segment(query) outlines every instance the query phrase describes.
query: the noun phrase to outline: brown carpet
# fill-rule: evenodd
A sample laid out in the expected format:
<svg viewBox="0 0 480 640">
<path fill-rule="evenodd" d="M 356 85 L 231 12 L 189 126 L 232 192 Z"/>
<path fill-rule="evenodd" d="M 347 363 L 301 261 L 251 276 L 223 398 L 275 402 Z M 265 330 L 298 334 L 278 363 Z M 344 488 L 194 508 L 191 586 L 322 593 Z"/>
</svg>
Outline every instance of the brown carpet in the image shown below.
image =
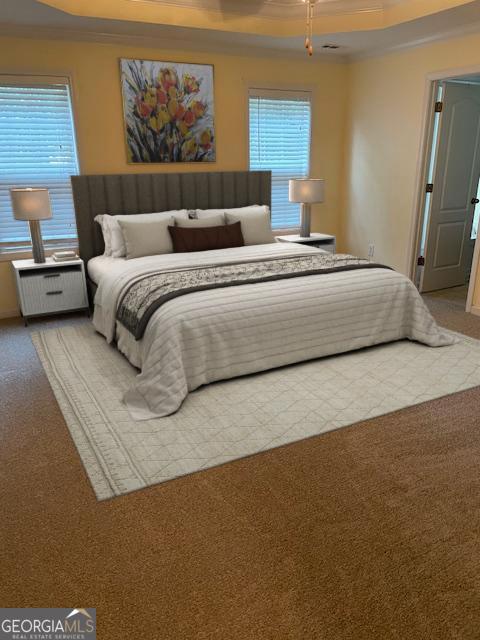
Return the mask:
<svg viewBox="0 0 480 640">
<path fill-rule="evenodd" d="M 460 286 L 454 287 L 431 292 L 424 295 L 427 300 L 438 299 L 454 305 L 465 311 L 469 287 L 467 284 Z"/>
<path fill-rule="evenodd" d="M 104 640 L 157 638 L 162 640 L 311 639 L 474 639 L 480 636 L 480 429 L 480 388 L 437 400 L 105 502 L 97 502 L 27 333 L 19 321 L 0 322 L 0 492 L 0 606 L 97 607 L 98 637 Z M 429 302 L 442 324 L 480 339 L 480 320 L 440 301 Z"/>
</svg>

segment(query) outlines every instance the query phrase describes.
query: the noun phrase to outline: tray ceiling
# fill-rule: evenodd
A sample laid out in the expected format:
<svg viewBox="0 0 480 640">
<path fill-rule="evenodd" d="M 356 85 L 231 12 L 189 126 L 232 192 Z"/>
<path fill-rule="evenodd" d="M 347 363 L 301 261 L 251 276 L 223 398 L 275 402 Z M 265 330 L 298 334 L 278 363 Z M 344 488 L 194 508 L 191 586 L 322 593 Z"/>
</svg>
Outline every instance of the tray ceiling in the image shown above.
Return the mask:
<svg viewBox="0 0 480 640">
<path fill-rule="evenodd" d="M 283 54 L 304 59 L 305 5 L 301 3 L 301 16 L 288 19 L 253 12 L 254 7 L 298 11 L 300 0 L 271 0 L 264 2 L 257 0 L 201 0 L 202 4 L 209 3 L 210 9 L 198 9 L 200 0 L 39 0 L 17 0 L 9 2 L 0 0 L 0 34 L 59 39 L 127 43 L 157 47 L 202 51 L 218 51 L 242 54 L 246 51 L 261 55 Z M 480 0 L 466 2 L 451 0 L 413 0 L 417 8 L 436 7 L 436 11 L 407 20 L 413 2 L 406 0 L 400 2 L 384 1 L 382 9 L 367 8 L 366 0 L 324 0 L 317 5 L 314 41 L 315 59 L 325 57 L 339 61 L 416 45 L 462 34 L 480 32 Z M 218 7 L 240 6 L 244 12 L 253 11 L 242 15 L 213 9 L 214 3 Z M 355 5 L 355 13 L 339 13 L 339 8 L 347 6 L 347 1 Z M 398 21 L 386 22 L 384 10 L 394 12 Z M 340 47 L 334 50 L 321 48 L 332 44 Z"/>
<path fill-rule="evenodd" d="M 303 0 L 81 0 L 37 0 L 43 4 L 73 15 L 101 19 L 128 21 L 242 33 L 281 37 L 293 37 L 304 33 L 306 8 Z M 314 34 L 361 31 L 386 28 L 443 12 L 449 9 L 471 4 L 471 0 L 317 0 L 313 25 Z"/>
<path fill-rule="evenodd" d="M 254 14 L 282 19 L 288 17 L 294 17 L 303 18 L 306 10 L 304 0 L 128 0 L 140 4 L 149 3 L 187 8 L 200 9 L 247 16 Z M 315 7 L 316 15 L 341 14 L 349 14 L 368 11 L 382 11 L 385 7 L 400 3 L 406 0 L 318 0 Z"/>
</svg>

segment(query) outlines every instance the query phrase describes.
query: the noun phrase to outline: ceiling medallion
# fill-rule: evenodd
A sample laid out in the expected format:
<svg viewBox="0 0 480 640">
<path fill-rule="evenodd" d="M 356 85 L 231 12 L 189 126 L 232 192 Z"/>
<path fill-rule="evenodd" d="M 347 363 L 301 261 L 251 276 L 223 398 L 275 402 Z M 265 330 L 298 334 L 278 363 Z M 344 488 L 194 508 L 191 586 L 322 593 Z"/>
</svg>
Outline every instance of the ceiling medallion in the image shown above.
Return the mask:
<svg viewBox="0 0 480 640">
<path fill-rule="evenodd" d="M 318 0 L 302 0 L 307 6 L 306 36 L 305 41 L 305 47 L 307 50 L 309 56 L 313 56 L 313 27 L 314 7 L 317 1 Z"/>
</svg>

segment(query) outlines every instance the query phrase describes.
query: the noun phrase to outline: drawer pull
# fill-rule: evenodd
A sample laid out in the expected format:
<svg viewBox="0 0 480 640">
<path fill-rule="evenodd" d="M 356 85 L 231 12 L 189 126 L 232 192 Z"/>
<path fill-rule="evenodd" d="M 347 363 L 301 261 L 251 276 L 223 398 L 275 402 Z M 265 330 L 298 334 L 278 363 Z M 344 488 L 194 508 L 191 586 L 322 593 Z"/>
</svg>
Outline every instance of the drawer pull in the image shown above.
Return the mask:
<svg viewBox="0 0 480 640">
<path fill-rule="evenodd" d="M 44 275 L 43 277 L 46 279 L 52 278 L 56 278 L 60 277 L 60 275 L 59 273 L 56 273 L 52 274 Z"/>
<path fill-rule="evenodd" d="M 59 295 L 63 293 L 63 290 L 55 290 L 57 291 L 52 291 L 46 292 L 46 295 Z"/>
</svg>

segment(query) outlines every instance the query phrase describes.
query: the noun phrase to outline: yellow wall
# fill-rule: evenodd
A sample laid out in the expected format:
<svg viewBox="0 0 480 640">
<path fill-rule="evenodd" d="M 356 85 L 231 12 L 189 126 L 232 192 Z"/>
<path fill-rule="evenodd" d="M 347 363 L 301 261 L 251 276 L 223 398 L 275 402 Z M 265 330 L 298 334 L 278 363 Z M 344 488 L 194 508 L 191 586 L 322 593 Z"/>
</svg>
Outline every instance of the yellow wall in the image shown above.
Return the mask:
<svg viewBox="0 0 480 640">
<path fill-rule="evenodd" d="M 220 54 L 187 52 L 93 43 L 0 38 L 0 73 L 70 74 L 73 81 L 78 146 L 82 173 L 173 171 L 240 170 L 248 168 L 247 86 L 276 86 L 288 88 L 314 87 L 313 136 L 311 175 L 325 178 L 328 186 L 328 201 L 314 212 L 313 228 L 329 233 L 338 232 L 343 162 L 347 70 L 345 65 L 306 59 L 291 60 L 279 58 L 233 56 Z M 217 163 L 208 164 L 127 165 L 122 122 L 122 109 L 119 74 L 119 57 L 196 62 L 213 64 L 215 77 L 215 115 L 217 146 Z M 9 314 L 17 307 L 10 272 L 10 264 L 0 262 L 0 316 Z"/>
<path fill-rule="evenodd" d="M 390 264 L 405 273 L 409 272 L 408 253 L 415 198 L 415 183 L 419 153 L 427 74 L 450 69 L 457 69 L 480 64 L 480 36 L 475 34 L 393 54 L 358 61 L 350 66 L 349 91 L 349 109 L 347 141 L 346 197 L 342 227 L 342 238 L 349 251 L 366 256 L 369 242 L 375 243 L 375 259 Z M 476 298 L 480 306 L 480 279 L 479 275 Z"/>
<path fill-rule="evenodd" d="M 0 262 L 0 318 L 18 315 L 18 307 L 14 279 L 10 262 Z"/>
<path fill-rule="evenodd" d="M 313 229 L 338 234 L 340 249 L 365 256 L 370 242 L 375 243 L 377 260 L 387 263 L 406 273 L 413 212 L 414 192 L 427 73 L 480 64 L 480 36 L 474 35 L 343 65 L 313 60 L 259 57 L 187 52 L 92 43 L 0 38 L 0 73 L 70 74 L 74 85 L 74 102 L 81 169 L 83 173 L 170 171 L 236 170 L 248 168 L 246 86 L 314 87 L 311 175 L 327 179 L 327 202 L 314 210 Z M 124 144 L 118 62 L 119 57 L 139 57 L 215 64 L 215 90 L 217 162 L 212 164 L 127 165 Z M 0 317 L 17 308 L 9 263 L 0 262 Z M 480 276 L 474 303 L 480 308 Z"/>
</svg>

